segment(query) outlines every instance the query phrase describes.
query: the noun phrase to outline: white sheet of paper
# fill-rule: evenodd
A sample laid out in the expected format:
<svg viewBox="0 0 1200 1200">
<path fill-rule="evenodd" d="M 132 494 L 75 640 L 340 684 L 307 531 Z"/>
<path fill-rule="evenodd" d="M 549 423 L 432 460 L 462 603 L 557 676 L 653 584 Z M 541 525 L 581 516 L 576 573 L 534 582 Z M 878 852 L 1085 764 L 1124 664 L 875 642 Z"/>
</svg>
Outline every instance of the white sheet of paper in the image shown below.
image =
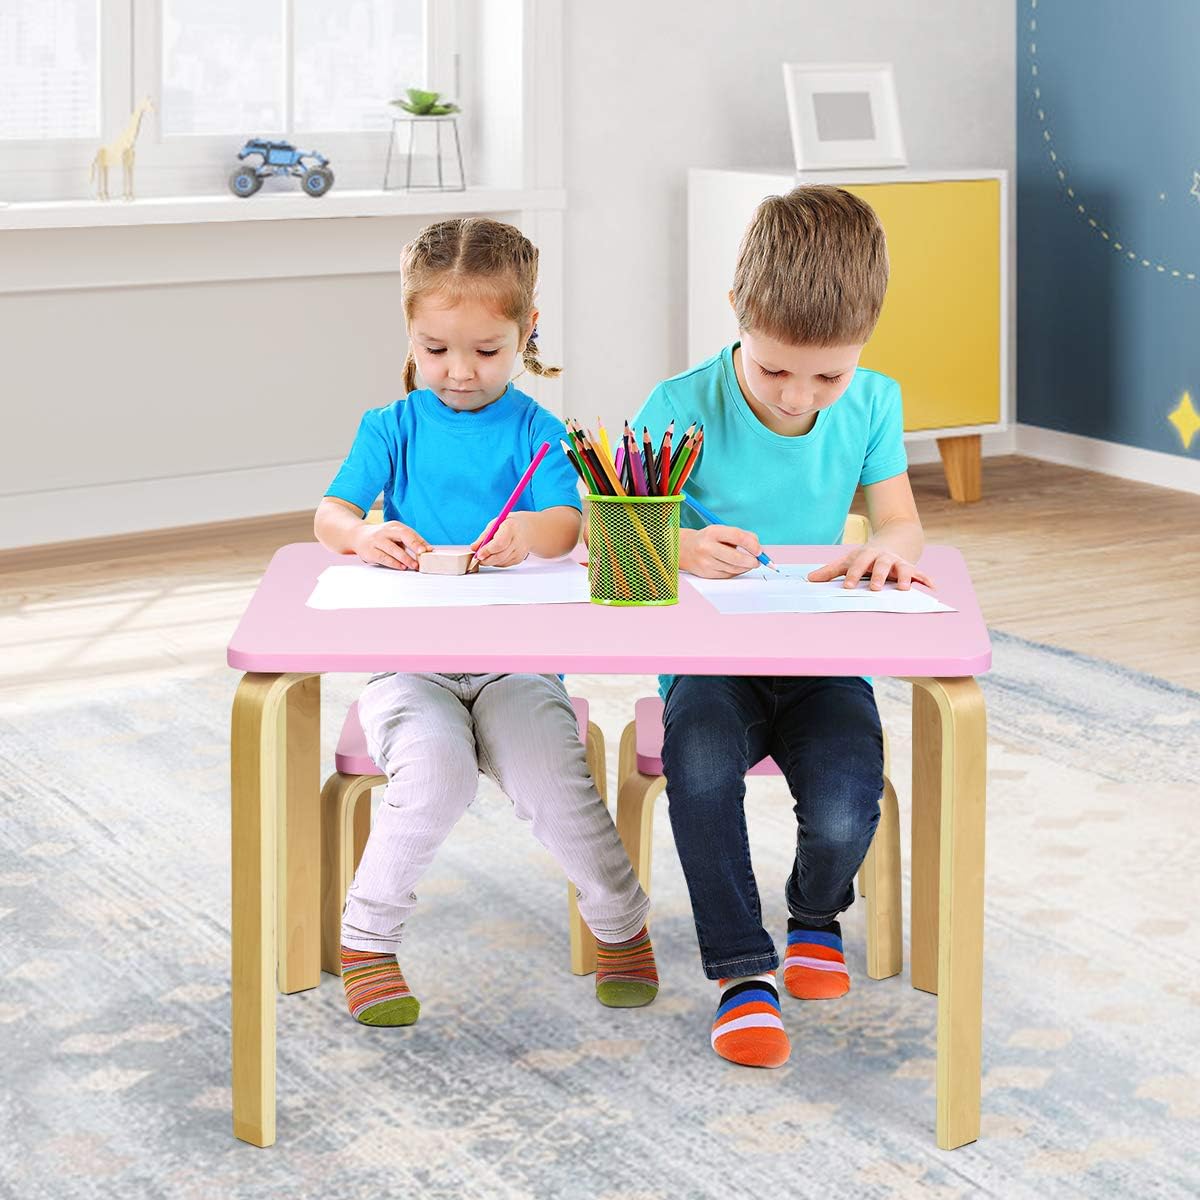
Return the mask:
<svg viewBox="0 0 1200 1200">
<path fill-rule="evenodd" d="M 778 574 L 763 566 L 732 579 L 718 580 L 685 575 L 681 577 L 723 614 L 860 612 L 922 613 L 956 611 L 918 588 L 902 591 L 890 582 L 880 591 L 871 591 L 865 579 L 853 591 L 845 588 L 843 579 L 816 583 L 807 581 L 807 574 L 822 564 L 781 564 Z"/>
<path fill-rule="evenodd" d="M 588 571 L 572 560 L 542 560 L 530 558 L 516 567 L 498 568 L 482 567 L 477 574 L 458 576 L 428 575 L 359 563 L 326 567 L 306 603 L 309 608 L 330 609 L 446 607 L 512 604 L 585 603 L 589 602 Z"/>
</svg>

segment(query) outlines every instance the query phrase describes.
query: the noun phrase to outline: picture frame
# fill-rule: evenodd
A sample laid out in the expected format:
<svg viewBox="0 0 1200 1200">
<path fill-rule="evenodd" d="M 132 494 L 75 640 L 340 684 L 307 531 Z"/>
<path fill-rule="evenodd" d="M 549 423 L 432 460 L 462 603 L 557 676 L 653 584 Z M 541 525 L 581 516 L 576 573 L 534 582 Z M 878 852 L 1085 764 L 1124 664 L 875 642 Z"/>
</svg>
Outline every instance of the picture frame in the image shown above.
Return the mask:
<svg viewBox="0 0 1200 1200">
<path fill-rule="evenodd" d="M 783 63 L 783 71 L 796 171 L 874 167 L 901 167 L 907 165 L 891 63 L 853 63 L 849 64 Z"/>
</svg>

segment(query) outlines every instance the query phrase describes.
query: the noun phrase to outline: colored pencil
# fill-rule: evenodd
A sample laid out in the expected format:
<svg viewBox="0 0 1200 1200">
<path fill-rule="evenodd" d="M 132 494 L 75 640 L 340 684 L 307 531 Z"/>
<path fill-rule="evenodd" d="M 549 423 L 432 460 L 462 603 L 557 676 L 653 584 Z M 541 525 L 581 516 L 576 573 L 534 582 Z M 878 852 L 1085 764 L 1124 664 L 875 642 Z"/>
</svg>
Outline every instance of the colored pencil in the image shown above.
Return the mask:
<svg viewBox="0 0 1200 1200">
<path fill-rule="evenodd" d="M 515 487 L 500 513 L 479 545 L 472 554 L 472 562 L 477 559 L 478 551 L 489 543 L 502 523 L 507 519 L 524 490 L 529 483 L 538 467 L 550 449 L 550 442 L 543 442 L 539 448 Z"/>
<path fill-rule="evenodd" d="M 676 494 L 678 490 L 677 481 L 689 458 L 695 433 L 696 426 L 694 422 L 684 434 L 678 445 L 674 447 L 668 487 L 668 494 Z"/>
<path fill-rule="evenodd" d="M 686 493 L 682 493 L 682 499 L 691 507 L 706 521 L 711 524 L 722 525 L 727 524 L 702 504 Z M 764 566 L 776 571 L 780 570 L 764 551 L 756 555 L 751 555 Z M 751 552 L 744 547 L 737 547 L 749 555 Z"/>
<path fill-rule="evenodd" d="M 681 493 L 685 483 L 695 467 L 703 442 L 703 430 L 702 427 L 693 440 L 689 451 L 682 463 L 678 463 L 672 474 L 671 490 L 673 495 Z"/>
<path fill-rule="evenodd" d="M 599 454 L 588 438 L 586 432 L 579 427 L 578 434 L 581 456 L 590 469 L 598 490 L 593 494 L 604 495 L 610 495 L 615 493 L 604 470 Z"/>
<path fill-rule="evenodd" d="M 679 473 L 679 477 L 674 483 L 672 490 L 679 494 L 683 494 L 683 488 L 692 472 L 696 469 L 696 461 L 704 447 L 704 432 L 702 429 L 696 436 L 696 440 L 692 445 L 691 452 L 688 456 L 688 460 L 683 465 L 683 470 Z"/>
<path fill-rule="evenodd" d="M 630 467 L 633 478 L 635 491 L 638 496 L 644 496 L 648 494 L 641 455 L 636 448 L 635 437 L 626 421 L 624 436 L 626 448 L 626 460 Z"/>
<path fill-rule="evenodd" d="M 652 441 L 647 427 L 643 425 L 643 454 L 647 495 L 657 494 L 655 483 L 657 476 L 655 468 L 655 459 Z"/>
<path fill-rule="evenodd" d="M 599 450 L 604 454 L 607 461 L 612 463 L 613 459 L 613 453 L 608 438 L 607 433 L 600 418 L 598 416 L 597 423 L 598 442 L 596 444 Z"/>
<path fill-rule="evenodd" d="M 659 493 L 664 496 L 669 495 L 670 468 L 671 458 L 671 450 L 674 421 L 673 419 L 667 427 L 660 445 L 658 468 Z"/>
<path fill-rule="evenodd" d="M 560 444 L 590 494 L 596 494 L 595 483 L 591 476 L 590 472 L 578 457 L 573 449 L 565 442 L 560 440 Z"/>
<path fill-rule="evenodd" d="M 587 474 L 590 481 L 593 494 L 604 494 L 596 491 L 595 473 L 583 447 L 582 435 L 577 422 L 573 422 L 572 418 L 567 418 L 565 422 L 572 445 L 580 462 L 587 470 Z"/>
<path fill-rule="evenodd" d="M 585 441 L 591 450 L 613 491 L 613 494 L 622 497 L 627 495 L 616 475 L 611 459 L 598 450 L 585 432 Z"/>
</svg>

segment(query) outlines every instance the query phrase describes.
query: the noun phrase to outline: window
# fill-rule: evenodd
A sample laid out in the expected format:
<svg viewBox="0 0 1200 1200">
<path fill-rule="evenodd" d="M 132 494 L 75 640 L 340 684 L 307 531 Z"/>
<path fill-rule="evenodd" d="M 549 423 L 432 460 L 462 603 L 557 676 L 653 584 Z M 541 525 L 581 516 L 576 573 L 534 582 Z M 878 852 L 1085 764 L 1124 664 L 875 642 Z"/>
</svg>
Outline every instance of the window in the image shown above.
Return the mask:
<svg viewBox="0 0 1200 1200">
<path fill-rule="evenodd" d="M 277 0 L 161 0 L 162 45 L 160 94 L 160 125 L 163 136 L 186 134 L 252 134 L 284 131 L 288 124 L 284 115 L 284 5 Z"/>
<path fill-rule="evenodd" d="M 386 124 L 385 102 L 404 94 L 404 86 L 418 86 L 428 75 L 426 63 L 426 32 L 422 0 L 344 0 L 333 6 L 326 0 L 294 0 L 294 126 L 304 130 L 383 129 Z M 454 88 L 453 80 L 445 80 L 443 88 Z"/>
<path fill-rule="evenodd" d="M 97 137 L 99 133 L 100 108 L 99 85 L 99 8 L 97 0 L 6 0 L 0 7 L 0 139 L 15 140 Z"/>
<path fill-rule="evenodd" d="M 457 85 L 454 0 L 133 0 L 1 0 L 0 5 L 0 196 L 9 199 L 82 198 L 88 194 L 88 167 L 101 139 L 119 135 L 139 98 L 149 95 L 156 106 L 143 123 L 137 140 L 137 195 L 220 192 L 240 146 L 249 137 L 285 138 L 329 156 L 342 186 L 379 187 L 389 126 L 389 101 L 414 84 L 452 93 Z"/>
<path fill-rule="evenodd" d="M 420 84 L 428 77 L 423 0 L 348 0 L 335 4 L 316 0 L 162 0 L 162 129 L 164 136 L 219 133 L 237 135 L 291 131 L 356 131 L 386 128 L 385 105 L 408 85 Z"/>
</svg>

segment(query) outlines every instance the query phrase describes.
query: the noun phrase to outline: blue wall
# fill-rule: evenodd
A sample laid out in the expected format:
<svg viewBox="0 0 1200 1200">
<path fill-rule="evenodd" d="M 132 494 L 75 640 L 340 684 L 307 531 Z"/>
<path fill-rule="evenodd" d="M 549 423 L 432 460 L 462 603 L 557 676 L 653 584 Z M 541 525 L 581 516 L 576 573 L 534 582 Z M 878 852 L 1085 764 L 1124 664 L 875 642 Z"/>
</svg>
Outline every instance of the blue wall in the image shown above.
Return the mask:
<svg viewBox="0 0 1200 1200">
<path fill-rule="evenodd" d="M 1183 0 L 1017 0 L 1017 358 L 1017 409 L 1020 422 L 1192 458 L 1200 453 L 1200 433 L 1185 447 L 1181 432 L 1168 418 L 1187 392 L 1200 411 L 1200 82 L 1200 1 Z"/>
</svg>

